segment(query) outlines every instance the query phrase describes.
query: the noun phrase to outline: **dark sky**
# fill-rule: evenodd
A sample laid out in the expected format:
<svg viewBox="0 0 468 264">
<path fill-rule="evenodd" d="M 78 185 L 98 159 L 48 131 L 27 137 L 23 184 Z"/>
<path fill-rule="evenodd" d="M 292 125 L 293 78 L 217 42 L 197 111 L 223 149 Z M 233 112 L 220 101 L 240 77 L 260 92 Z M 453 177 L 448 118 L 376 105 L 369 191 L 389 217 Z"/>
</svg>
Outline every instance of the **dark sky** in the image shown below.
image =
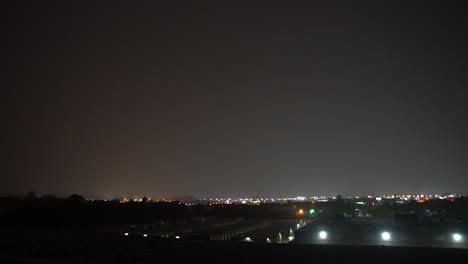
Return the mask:
<svg viewBox="0 0 468 264">
<path fill-rule="evenodd" d="M 391 1 L 385 6 L 342 5 L 289 8 L 283 5 L 258 7 L 250 6 L 189 5 L 161 6 L 154 1 L 146 5 L 95 5 L 73 6 L 69 3 L 49 5 L 43 0 L 25 4 L 15 1 L 16 6 L 7 7 L 6 55 L 7 59 L 6 125 L 6 163 L 0 194 L 16 194 L 34 190 L 38 193 L 100 195 L 147 195 L 151 197 L 164 197 L 190 195 L 198 197 L 280 196 L 423 192 L 468 192 L 468 139 L 467 104 L 468 64 L 467 9 L 459 6 L 438 5 L 398 6 Z"/>
</svg>

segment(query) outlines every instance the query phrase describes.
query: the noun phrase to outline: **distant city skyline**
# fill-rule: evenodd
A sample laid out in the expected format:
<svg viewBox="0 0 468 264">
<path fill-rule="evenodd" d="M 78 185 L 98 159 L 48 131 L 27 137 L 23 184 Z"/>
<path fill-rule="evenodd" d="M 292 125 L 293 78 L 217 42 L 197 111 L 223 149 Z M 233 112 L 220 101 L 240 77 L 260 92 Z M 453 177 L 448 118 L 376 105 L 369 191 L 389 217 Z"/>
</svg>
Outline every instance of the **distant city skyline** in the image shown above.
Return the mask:
<svg viewBox="0 0 468 264">
<path fill-rule="evenodd" d="M 336 199 L 341 196 L 344 199 L 374 198 L 395 199 L 401 198 L 420 199 L 442 199 L 459 197 L 463 197 L 467 194 L 463 192 L 449 193 L 451 192 L 440 192 L 438 193 L 377 193 L 345 195 L 339 194 L 332 195 L 288 196 L 267 197 L 261 196 L 244 196 L 234 197 L 224 196 L 202 197 L 187 196 L 161 197 L 145 195 L 133 195 L 129 196 L 121 195 L 110 196 L 88 195 L 83 195 L 84 198 L 92 200 L 113 200 L 117 199 L 123 201 L 141 201 L 146 198 L 146 199 L 155 201 L 186 200 L 197 201 L 195 200 L 204 201 L 241 201 L 246 200 L 269 201 L 273 200 L 282 201 L 291 200 L 300 201 L 304 201 L 326 199 Z M 39 194 L 34 191 L 31 191 L 26 194 L 22 193 L 16 195 L 24 197 L 46 197 L 51 195 L 56 197 L 65 198 L 71 195 L 78 195 L 82 196 L 82 194 L 56 195 L 52 194 Z"/>
</svg>

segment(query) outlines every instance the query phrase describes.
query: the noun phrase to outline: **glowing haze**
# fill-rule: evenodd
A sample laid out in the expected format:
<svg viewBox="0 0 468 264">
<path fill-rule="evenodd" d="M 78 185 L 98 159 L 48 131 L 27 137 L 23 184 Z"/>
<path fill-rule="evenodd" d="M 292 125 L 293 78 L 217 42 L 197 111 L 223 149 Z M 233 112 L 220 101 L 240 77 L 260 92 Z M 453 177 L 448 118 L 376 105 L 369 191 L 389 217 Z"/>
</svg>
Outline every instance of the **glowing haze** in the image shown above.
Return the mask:
<svg viewBox="0 0 468 264">
<path fill-rule="evenodd" d="M 72 6 L 69 2 L 57 7 L 35 2 L 31 7 L 9 7 L 8 39 L 9 87 L 6 108 L 8 126 L 6 170 L 0 188 L 0 194 L 14 194 L 34 190 L 38 193 L 100 195 L 145 195 L 156 197 L 191 195 L 197 197 L 277 196 L 423 192 L 464 192 L 468 190 L 467 111 L 467 42 L 465 9 L 432 7 L 404 8 L 393 6 L 292 8 L 267 6 L 260 8 L 168 7 L 155 4 L 141 6 Z"/>
</svg>

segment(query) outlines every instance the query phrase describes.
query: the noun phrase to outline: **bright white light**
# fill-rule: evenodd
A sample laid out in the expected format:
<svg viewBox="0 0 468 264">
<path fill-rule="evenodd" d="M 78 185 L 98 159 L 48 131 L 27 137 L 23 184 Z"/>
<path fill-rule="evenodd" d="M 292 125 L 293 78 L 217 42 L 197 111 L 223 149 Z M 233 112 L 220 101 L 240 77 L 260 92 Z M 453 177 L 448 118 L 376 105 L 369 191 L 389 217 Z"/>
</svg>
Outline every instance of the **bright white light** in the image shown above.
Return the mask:
<svg viewBox="0 0 468 264">
<path fill-rule="evenodd" d="M 461 241 L 462 237 L 460 234 L 453 234 L 453 236 L 452 236 L 454 241 L 458 242 Z"/>
<path fill-rule="evenodd" d="M 128 233 L 124 233 L 125 236 L 128 236 L 130 234 Z"/>
<path fill-rule="evenodd" d="M 319 234 L 319 238 L 322 239 L 326 239 L 327 237 L 327 233 L 324 231 L 320 231 Z"/>
<path fill-rule="evenodd" d="M 180 236 L 175 236 L 176 239 L 180 239 Z"/>
<path fill-rule="evenodd" d="M 386 241 L 390 240 L 391 236 L 389 232 L 385 232 L 381 233 L 381 236 L 384 241 Z"/>
<path fill-rule="evenodd" d="M 143 234 L 143 237 L 147 237 L 148 235 L 147 234 Z"/>
</svg>

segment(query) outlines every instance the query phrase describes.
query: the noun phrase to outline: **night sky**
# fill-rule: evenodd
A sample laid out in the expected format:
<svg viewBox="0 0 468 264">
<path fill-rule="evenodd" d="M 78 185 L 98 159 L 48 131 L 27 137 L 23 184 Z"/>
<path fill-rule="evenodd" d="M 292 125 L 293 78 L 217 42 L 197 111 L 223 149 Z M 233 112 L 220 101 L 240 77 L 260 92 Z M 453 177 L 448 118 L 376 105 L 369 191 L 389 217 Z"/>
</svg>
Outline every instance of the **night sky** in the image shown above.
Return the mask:
<svg viewBox="0 0 468 264">
<path fill-rule="evenodd" d="M 468 192 L 468 91 L 468 13 L 465 7 L 433 5 L 399 6 L 388 0 L 386 6 L 359 6 L 348 3 L 339 7 L 312 5 L 293 9 L 285 6 L 242 6 L 196 5 L 162 6 L 153 1 L 146 5 L 131 0 L 132 5 L 76 5 L 33 1 L 27 4 L 15 1 L 16 6 L 6 6 L 7 29 L 4 34 L 7 79 L 2 83 L 5 90 L 6 157 L 0 189 L 0 195 L 24 193 L 34 189 L 38 194 L 68 195 L 75 192 L 88 196 L 145 195 L 156 198 L 192 195 L 196 197 L 262 197 L 359 194 Z"/>
</svg>

